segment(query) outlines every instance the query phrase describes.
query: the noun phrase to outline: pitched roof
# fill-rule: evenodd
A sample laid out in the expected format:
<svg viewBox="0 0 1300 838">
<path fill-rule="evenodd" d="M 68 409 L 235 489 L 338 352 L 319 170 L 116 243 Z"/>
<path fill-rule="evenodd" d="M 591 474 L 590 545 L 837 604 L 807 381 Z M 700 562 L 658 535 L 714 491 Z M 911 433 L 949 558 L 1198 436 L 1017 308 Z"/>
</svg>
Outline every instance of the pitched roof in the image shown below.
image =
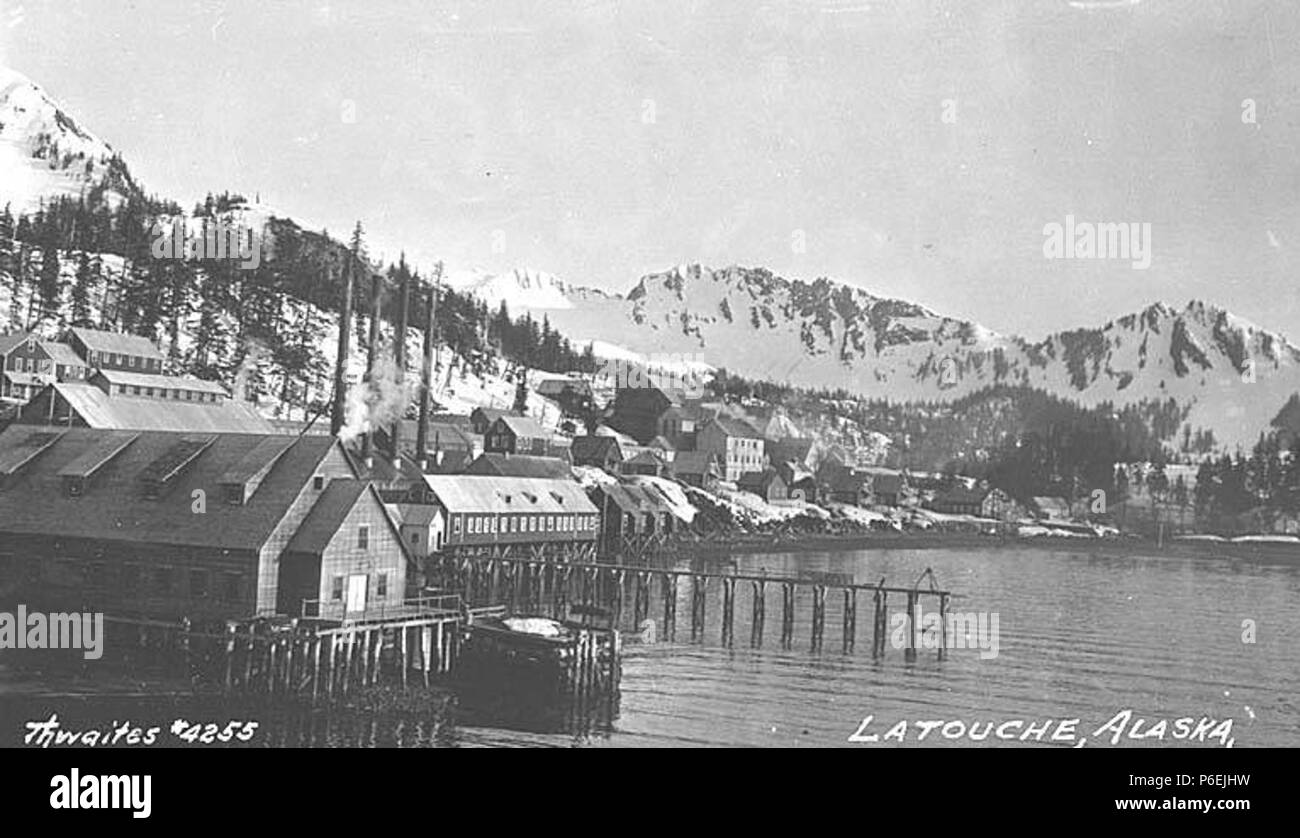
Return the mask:
<svg viewBox="0 0 1300 838">
<path fill-rule="evenodd" d="M 386 505 L 394 513 L 396 522 L 403 526 L 427 526 L 435 520 L 439 513 L 439 507 L 431 504 L 397 504 L 393 505 Z"/>
<path fill-rule="evenodd" d="M 5 335 L 0 335 L 0 355 L 5 355 L 24 342 L 33 335 L 29 332 L 24 331 L 20 331 Z"/>
<path fill-rule="evenodd" d="M 579 436 L 572 439 L 571 456 L 576 464 L 583 465 L 595 462 L 602 462 L 612 453 L 616 460 L 622 460 L 623 456 L 617 438 L 608 436 Z"/>
<path fill-rule="evenodd" d="M 712 421 L 716 423 L 730 436 L 754 439 L 763 439 L 762 434 L 746 422 L 730 417 L 718 415 Z"/>
<path fill-rule="evenodd" d="M 748 472 L 742 473 L 737 481 L 737 485 L 742 489 L 764 491 L 776 479 L 780 479 L 776 470 L 770 467 L 761 471 Z"/>
<path fill-rule="evenodd" d="M 97 386 L 81 382 L 62 382 L 50 385 L 91 428 L 170 431 L 200 431 L 216 433 L 274 433 L 276 429 L 247 403 L 231 400 L 204 403 L 179 400 L 107 394 Z M 33 414 L 30 418 L 33 422 L 43 421 L 44 417 Z"/>
<path fill-rule="evenodd" d="M 500 423 L 505 425 L 515 436 L 531 438 L 549 438 L 550 434 L 541 427 L 536 420 L 530 417 L 511 415 L 504 415 L 497 418 L 493 424 Z"/>
<path fill-rule="evenodd" d="M 318 555 L 324 551 L 345 519 L 364 492 L 372 490 L 369 481 L 336 478 L 330 481 L 286 546 L 286 552 L 303 553 Z"/>
<path fill-rule="evenodd" d="M 189 376 L 172 376 L 141 373 L 109 369 L 99 369 L 95 375 L 102 377 L 112 385 L 121 385 L 145 387 L 169 390 L 188 390 L 194 392 L 214 393 L 223 396 L 229 395 L 226 389 L 218 383 L 204 380 Z"/>
<path fill-rule="evenodd" d="M 540 478 L 560 480 L 572 480 L 572 468 L 561 459 L 554 457 L 514 454 L 507 454 L 487 452 L 480 455 L 465 468 L 464 474 L 502 476 L 528 478 Z"/>
<path fill-rule="evenodd" d="M 451 513 L 474 512 L 565 513 L 589 514 L 598 512 L 576 481 L 478 475 L 424 475 L 425 483 L 441 505 Z"/>
<path fill-rule="evenodd" d="M 89 456 L 103 450 L 106 433 L 94 428 L 64 428 L 52 443 L 6 478 L 0 489 L 0 532 L 160 544 L 257 550 L 263 546 L 336 442 L 330 437 L 310 435 L 295 439 L 289 449 L 279 458 L 244 505 L 224 504 L 219 480 L 267 437 L 259 434 L 218 434 L 166 485 L 157 500 L 143 498 L 141 476 L 195 435 L 183 433 L 146 431 L 93 472 L 82 497 L 69 497 L 64 493 L 62 472 L 86 462 Z M 33 434 L 51 433 L 48 429 L 15 424 L 0 434 L 0 461 L 10 452 L 22 452 Z M 202 489 L 207 500 L 204 514 L 193 513 L 194 491 Z"/>
<path fill-rule="evenodd" d="M 130 355 L 162 360 L 163 356 L 153 342 L 142 336 L 74 327 L 69 330 L 91 351 Z"/>
<path fill-rule="evenodd" d="M 677 453 L 670 466 L 672 474 L 698 474 L 702 475 L 708 472 L 710 468 L 717 469 L 716 455 L 706 451 L 683 451 Z"/>
<path fill-rule="evenodd" d="M 66 343 L 48 341 L 41 343 L 41 347 L 50 357 L 55 364 L 70 366 L 85 366 L 85 361 Z"/>
</svg>

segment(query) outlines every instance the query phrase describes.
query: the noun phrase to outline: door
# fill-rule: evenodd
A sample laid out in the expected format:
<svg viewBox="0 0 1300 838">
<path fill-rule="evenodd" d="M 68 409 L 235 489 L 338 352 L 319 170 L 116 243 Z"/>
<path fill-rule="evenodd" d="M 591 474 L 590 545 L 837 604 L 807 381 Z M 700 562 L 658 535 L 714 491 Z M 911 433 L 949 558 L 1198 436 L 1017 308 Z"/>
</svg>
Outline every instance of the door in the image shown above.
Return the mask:
<svg viewBox="0 0 1300 838">
<path fill-rule="evenodd" d="M 368 578 L 366 574 L 348 575 L 347 582 L 346 613 L 350 615 L 364 612 L 366 608 L 367 582 Z"/>
</svg>

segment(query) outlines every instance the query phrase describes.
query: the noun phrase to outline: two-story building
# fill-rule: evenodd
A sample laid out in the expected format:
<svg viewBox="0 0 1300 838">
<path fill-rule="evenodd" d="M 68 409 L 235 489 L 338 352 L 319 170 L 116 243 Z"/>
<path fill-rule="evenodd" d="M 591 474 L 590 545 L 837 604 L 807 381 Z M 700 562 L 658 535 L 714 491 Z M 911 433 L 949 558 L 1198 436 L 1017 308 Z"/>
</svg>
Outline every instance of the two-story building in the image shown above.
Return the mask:
<svg viewBox="0 0 1300 838">
<path fill-rule="evenodd" d="M 146 374 L 162 374 L 164 357 L 153 342 L 141 336 L 83 328 L 73 327 L 67 333 L 65 340 L 90 369 L 105 370 L 115 370 Z"/>
<path fill-rule="evenodd" d="M 86 376 L 85 363 L 65 344 L 41 340 L 31 333 L 21 332 L 0 337 L 0 397 L 19 402 L 27 402 L 47 385 L 56 382 L 83 380 Z"/>
<path fill-rule="evenodd" d="M 742 420 L 719 416 L 709 421 L 697 435 L 697 450 L 709 452 L 717 457 L 726 480 L 735 481 L 746 472 L 761 471 L 767 464 L 764 454 L 765 442 L 761 434 Z"/>
<path fill-rule="evenodd" d="M 484 436 L 484 453 L 522 454 L 542 456 L 548 455 L 548 444 L 551 436 L 533 418 L 517 416 L 500 416 L 491 425 Z"/>
</svg>

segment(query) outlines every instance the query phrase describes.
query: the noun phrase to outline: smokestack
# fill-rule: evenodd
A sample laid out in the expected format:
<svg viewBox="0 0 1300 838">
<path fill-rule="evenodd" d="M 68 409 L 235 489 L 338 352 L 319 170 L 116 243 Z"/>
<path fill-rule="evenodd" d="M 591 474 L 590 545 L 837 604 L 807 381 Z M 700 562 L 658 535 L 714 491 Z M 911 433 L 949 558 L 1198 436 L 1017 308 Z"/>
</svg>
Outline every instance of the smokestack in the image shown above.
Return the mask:
<svg viewBox="0 0 1300 838">
<path fill-rule="evenodd" d="M 375 365 L 377 359 L 382 300 L 382 278 L 377 274 L 372 274 L 371 316 L 369 328 L 366 376 L 368 381 L 373 381 Z M 373 428 L 363 435 L 362 450 L 362 455 L 365 459 L 369 468 L 372 463 L 371 457 Z"/>
<path fill-rule="evenodd" d="M 344 274 L 345 278 L 343 302 L 339 326 L 339 335 L 334 385 L 334 401 L 331 419 L 331 435 L 337 436 L 345 423 L 346 385 L 345 370 L 350 349 L 353 285 L 352 254 L 350 252 L 345 259 Z"/>
<path fill-rule="evenodd" d="M 427 469 L 427 449 L 428 423 L 431 404 L 431 390 L 435 347 L 433 338 L 435 326 L 437 299 L 437 284 L 441 277 L 442 263 L 436 265 L 434 279 L 426 295 L 426 320 L 423 338 L 423 363 L 421 376 L 419 416 L 416 448 L 423 472 Z"/>
<path fill-rule="evenodd" d="M 404 382 L 406 354 L 405 349 L 409 312 L 410 273 L 402 260 L 400 270 L 399 307 L 399 319 L 395 341 L 395 351 L 396 381 L 399 389 Z M 400 408 L 392 426 L 391 439 L 391 453 L 395 468 L 399 467 L 400 457 L 401 425 L 408 405 L 404 404 Z"/>
</svg>

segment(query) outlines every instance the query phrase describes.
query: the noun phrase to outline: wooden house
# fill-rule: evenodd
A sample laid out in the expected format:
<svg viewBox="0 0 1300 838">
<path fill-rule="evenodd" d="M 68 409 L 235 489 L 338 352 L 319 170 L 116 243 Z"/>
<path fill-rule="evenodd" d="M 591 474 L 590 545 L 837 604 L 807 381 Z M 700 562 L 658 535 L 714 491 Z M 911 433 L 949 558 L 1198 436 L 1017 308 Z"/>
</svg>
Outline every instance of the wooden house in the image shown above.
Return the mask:
<svg viewBox="0 0 1300 838">
<path fill-rule="evenodd" d="M 626 475 L 663 476 L 668 472 L 669 465 L 660 451 L 654 448 L 645 447 L 637 451 L 622 463 L 621 472 Z"/>
<path fill-rule="evenodd" d="M 622 449 L 617 439 L 609 436 L 581 436 L 573 438 L 571 446 L 571 454 L 574 466 L 589 466 L 599 468 L 612 474 L 617 472 L 624 458 Z"/>
<path fill-rule="evenodd" d="M 786 486 L 789 498 L 810 503 L 817 503 L 818 491 L 816 477 L 811 471 L 792 461 L 777 462 L 774 466 Z"/>
<path fill-rule="evenodd" d="M 548 452 L 548 442 L 551 436 L 534 420 L 528 417 L 512 416 L 500 416 L 491 425 L 484 436 L 484 451 L 490 453 L 523 454 L 546 456 Z"/>
<path fill-rule="evenodd" d="M 788 485 L 781 476 L 778 469 L 769 466 L 762 471 L 748 472 L 741 475 L 737 483 L 739 489 L 755 495 L 770 503 L 787 501 L 788 497 Z"/>
<path fill-rule="evenodd" d="M 722 471 L 718 464 L 716 455 L 706 451 L 679 451 L 671 462 L 669 470 L 670 476 L 678 481 L 697 488 L 710 489 L 722 476 Z"/>
<path fill-rule="evenodd" d="M 843 465 L 831 468 L 821 470 L 821 488 L 818 496 L 829 501 L 855 506 L 866 506 L 873 500 L 872 491 L 873 480 L 872 475 Z"/>
<path fill-rule="evenodd" d="M 509 409 L 488 408 L 478 407 L 470 414 L 470 425 L 473 432 L 480 435 L 485 435 L 497 419 L 504 417 L 518 417 L 522 415 L 517 411 Z"/>
<path fill-rule="evenodd" d="M 937 493 L 929 504 L 929 508 L 933 511 L 946 514 L 978 516 L 982 516 L 984 504 L 989 494 L 989 490 L 985 488 L 970 488 L 961 484 L 957 484 Z"/>
</svg>

